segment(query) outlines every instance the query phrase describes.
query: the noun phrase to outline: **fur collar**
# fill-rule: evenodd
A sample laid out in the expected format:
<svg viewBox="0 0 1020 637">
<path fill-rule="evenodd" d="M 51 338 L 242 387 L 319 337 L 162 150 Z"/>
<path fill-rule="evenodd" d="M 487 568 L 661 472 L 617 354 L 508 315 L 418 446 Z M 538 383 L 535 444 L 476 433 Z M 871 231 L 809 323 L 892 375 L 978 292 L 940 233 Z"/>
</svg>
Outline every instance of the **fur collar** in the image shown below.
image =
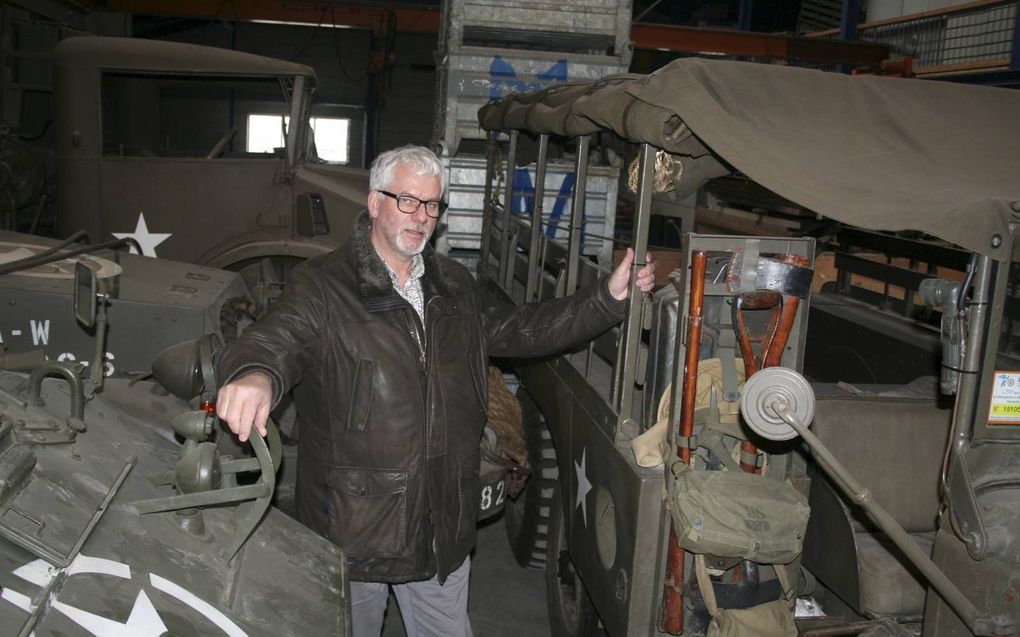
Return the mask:
<svg viewBox="0 0 1020 637">
<path fill-rule="evenodd" d="M 386 266 L 372 244 L 371 235 L 372 219 L 366 209 L 355 220 L 351 237 L 347 247 L 347 254 L 356 276 L 359 294 L 364 298 L 399 296 L 393 289 Z M 426 245 L 422 253 L 425 267 L 425 273 L 422 279 L 423 290 L 426 299 L 436 296 L 452 296 L 458 292 L 459 286 L 453 270 L 455 262 L 436 253 L 431 245 Z"/>
</svg>

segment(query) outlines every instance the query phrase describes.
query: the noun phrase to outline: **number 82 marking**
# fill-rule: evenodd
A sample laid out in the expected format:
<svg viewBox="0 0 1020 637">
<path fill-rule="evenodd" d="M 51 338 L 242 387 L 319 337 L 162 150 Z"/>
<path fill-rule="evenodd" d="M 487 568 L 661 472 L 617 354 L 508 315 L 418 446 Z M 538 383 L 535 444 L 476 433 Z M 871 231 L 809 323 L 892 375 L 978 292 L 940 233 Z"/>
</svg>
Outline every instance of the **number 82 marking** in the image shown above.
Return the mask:
<svg viewBox="0 0 1020 637">
<path fill-rule="evenodd" d="M 481 492 L 481 510 L 487 510 L 492 507 L 501 505 L 504 501 L 504 496 L 505 484 L 503 480 L 496 484 L 494 489 L 492 485 L 486 485 Z M 492 499 L 495 491 L 495 501 Z"/>
</svg>

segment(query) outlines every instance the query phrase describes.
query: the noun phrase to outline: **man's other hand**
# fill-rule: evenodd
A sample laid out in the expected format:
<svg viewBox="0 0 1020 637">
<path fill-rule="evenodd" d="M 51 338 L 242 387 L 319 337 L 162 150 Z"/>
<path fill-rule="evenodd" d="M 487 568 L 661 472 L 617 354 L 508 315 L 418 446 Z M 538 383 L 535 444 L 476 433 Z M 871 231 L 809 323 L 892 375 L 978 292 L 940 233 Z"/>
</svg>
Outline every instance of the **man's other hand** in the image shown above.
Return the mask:
<svg viewBox="0 0 1020 637">
<path fill-rule="evenodd" d="M 608 284 L 610 294 L 616 299 L 621 301 L 627 299 L 629 295 L 630 273 L 635 257 L 633 248 L 627 248 L 625 255 L 619 264 L 610 276 Z M 637 286 L 642 292 L 648 293 L 654 288 L 655 272 L 655 265 L 651 253 L 646 253 L 646 264 L 638 271 L 636 280 Z"/>
<path fill-rule="evenodd" d="M 226 385 L 219 390 L 216 403 L 218 416 L 226 422 L 231 431 L 238 435 L 240 441 L 245 442 L 249 437 L 253 425 L 260 435 L 266 436 L 266 426 L 272 403 L 272 380 L 267 374 L 260 372 L 251 372 Z"/>
</svg>

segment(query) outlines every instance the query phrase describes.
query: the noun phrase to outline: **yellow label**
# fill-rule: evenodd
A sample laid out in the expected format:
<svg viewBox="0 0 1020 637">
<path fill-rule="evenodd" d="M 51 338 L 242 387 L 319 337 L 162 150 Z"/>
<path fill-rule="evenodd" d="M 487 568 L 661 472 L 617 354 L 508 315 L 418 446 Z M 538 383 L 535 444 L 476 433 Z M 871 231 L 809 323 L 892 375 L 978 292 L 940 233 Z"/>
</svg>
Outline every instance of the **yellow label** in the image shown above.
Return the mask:
<svg viewBox="0 0 1020 637">
<path fill-rule="evenodd" d="M 989 425 L 1020 425 L 1020 371 L 995 371 L 991 402 L 987 421 Z"/>
<path fill-rule="evenodd" d="M 1004 404 L 992 404 L 991 413 L 993 416 L 1002 415 L 1020 415 L 1020 405 Z"/>
</svg>

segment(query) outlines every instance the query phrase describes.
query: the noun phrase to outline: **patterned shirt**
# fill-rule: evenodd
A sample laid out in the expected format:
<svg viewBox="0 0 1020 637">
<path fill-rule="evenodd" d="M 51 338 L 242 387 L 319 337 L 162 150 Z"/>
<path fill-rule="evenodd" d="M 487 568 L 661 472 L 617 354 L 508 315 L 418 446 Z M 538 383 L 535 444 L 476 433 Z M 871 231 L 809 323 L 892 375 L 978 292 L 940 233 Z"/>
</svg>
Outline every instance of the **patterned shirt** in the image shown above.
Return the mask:
<svg viewBox="0 0 1020 637">
<path fill-rule="evenodd" d="M 409 302 L 416 312 L 424 326 L 424 300 L 421 282 L 425 267 L 423 257 L 419 253 L 412 257 L 410 276 L 402 288 L 400 285 L 398 276 L 394 270 L 383 260 L 388 272 L 394 290 L 402 297 Z"/>
</svg>

